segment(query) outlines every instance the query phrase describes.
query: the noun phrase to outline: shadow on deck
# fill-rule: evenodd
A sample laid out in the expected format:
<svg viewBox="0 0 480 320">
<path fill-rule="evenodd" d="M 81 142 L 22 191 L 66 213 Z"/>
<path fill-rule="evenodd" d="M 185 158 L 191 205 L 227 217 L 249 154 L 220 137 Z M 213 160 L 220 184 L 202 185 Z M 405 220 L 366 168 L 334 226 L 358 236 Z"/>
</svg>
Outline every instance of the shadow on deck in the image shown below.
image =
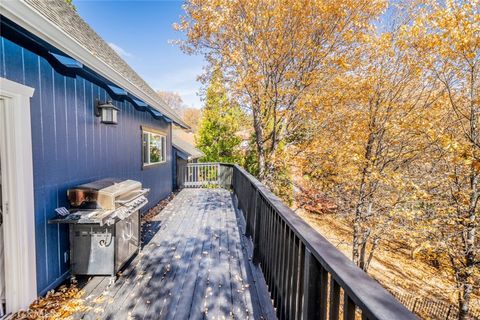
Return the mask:
<svg viewBox="0 0 480 320">
<path fill-rule="evenodd" d="M 242 215 L 235 209 L 231 192 L 224 189 L 183 189 L 158 216 L 158 230 L 142 251 L 122 273 L 114 284 L 108 286 L 109 279 L 104 277 L 94 277 L 85 286 L 85 299 L 91 308 L 88 312 L 74 315 L 78 319 L 201 319 L 205 318 L 222 319 L 230 318 L 245 319 L 275 319 L 273 307 L 261 271 L 251 263 L 252 250 L 251 243 L 243 236 L 245 223 Z"/>
<path fill-rule="evenodd" d="M 87 300 L 92 308 L 87 314 L 78 314 L 75 318 L 98 319 L 224 319 L 228 318 L 245 319 L 325 319 L 408 320 L 417 318 L 376 281 L 358 267 L 295 213 L 253 176 L 237 165 L 214 163 L 192 163 L 182 167 L 177 176 L 178 185 L 196 189 L 184 189 L 161 213 L 155 226 L 158 231 L 114 284 L 106 289 L 108 279 L 96 277 L 86 285 Z M 213 185 L 224 189 L 210 189 Z"/>
</svg>

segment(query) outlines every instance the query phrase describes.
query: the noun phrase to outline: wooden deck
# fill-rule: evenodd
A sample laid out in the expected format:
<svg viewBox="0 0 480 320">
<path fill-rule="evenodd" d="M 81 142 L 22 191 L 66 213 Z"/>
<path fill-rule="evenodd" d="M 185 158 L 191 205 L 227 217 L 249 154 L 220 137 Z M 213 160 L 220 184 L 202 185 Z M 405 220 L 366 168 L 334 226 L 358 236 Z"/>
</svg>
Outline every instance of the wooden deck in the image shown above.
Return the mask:
<svg viewBox="0 0 480 320">
<path fill-rule="evenodd" d="M 225 189 L 183 189 L 154 220 L 158 230 L 113 285 L 108 286 L 108 278 L 94 277 L 84 287 L 86 300 L 90 308 L 86 313 L 74 315 L 78 319 L 271 319 L 275 318 L 273 309 L 262 274 L 251 262 L 251 244 L 243 235 L 244 222 L 242 216 L 234 209 L 232 194 Z"/>
</svg>

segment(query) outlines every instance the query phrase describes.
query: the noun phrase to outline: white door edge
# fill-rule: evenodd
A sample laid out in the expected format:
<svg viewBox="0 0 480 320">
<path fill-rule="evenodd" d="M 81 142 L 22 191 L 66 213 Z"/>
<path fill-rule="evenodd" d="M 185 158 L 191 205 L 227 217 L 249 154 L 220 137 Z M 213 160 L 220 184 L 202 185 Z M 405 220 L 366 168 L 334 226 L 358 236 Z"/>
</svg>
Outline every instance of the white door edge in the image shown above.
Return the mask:
<svg viewBox="0 0 480 320">
<path fill-rule="evenodd" d="M 6 306 L 7 312 L 14 312 L 27 308 L 37 295 L 35 237 L 34 196 L 32 153 L 31 122 L 30 113 L 30 99 L 34 93 L 34 89 L 24 85 L 0 77 L 0 97 L 4 100 L 3 107 L 0 106 L 0 158 L 2 165 L 2 197 L 4 201 L 3 207 L 5 268 L 6 280 Z"/>
</svg>

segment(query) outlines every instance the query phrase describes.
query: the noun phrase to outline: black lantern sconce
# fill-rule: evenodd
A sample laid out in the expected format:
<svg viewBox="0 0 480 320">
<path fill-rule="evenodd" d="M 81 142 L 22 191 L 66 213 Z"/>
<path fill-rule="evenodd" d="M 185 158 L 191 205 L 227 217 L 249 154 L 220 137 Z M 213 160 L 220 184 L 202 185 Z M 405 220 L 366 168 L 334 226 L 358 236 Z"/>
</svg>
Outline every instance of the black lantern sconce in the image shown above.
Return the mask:
<svg viewBox="0 0 480 320">
<path fill-rule="evenodd" d="M 101 122 L 107 124 L 117 124 L 118 120 L 117 115 L 119 108 L 118 108 L 113 105 L 111 100 L 109 100 L 104 103 L 102 102 L 97 100 L 95 106 L 95 114 L 97 117 L 101 117 Z"/>
</svg>

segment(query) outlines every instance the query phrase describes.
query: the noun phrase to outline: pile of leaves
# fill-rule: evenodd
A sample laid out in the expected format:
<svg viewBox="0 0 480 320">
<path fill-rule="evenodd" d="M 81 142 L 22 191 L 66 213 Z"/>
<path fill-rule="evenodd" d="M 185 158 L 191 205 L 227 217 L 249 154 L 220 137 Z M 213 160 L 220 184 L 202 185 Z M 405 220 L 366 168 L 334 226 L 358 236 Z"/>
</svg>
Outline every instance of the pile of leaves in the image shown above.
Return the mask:
<svg viewBox="0 0 480 320">
<path fill-rule="evenodd" d="M 19 311 L 13 315 L 12 319 L 60 319 L 58 318 L 66 319 L 70 319 L 74 313 L 89 311 L 90 307 L 85 304 L 85 300 L 81 298 L 84 294 L 84 292 L 78 288 L 76 282 L 72 281 L 69 285 L 63 285 L 56 290 L 51 290 L 45 297 L 41 297 L 34 301 L 26 311 Z"/>
<path fill-rule="evenodd" d="M 172 192 L 171 194 L 164 199 L 160 201 L 157 205 L 150 209 L 147 213 L 142 216 L 142 224 L 146 223 L 147 222 L 153 221 L 158 214 L 164 209 L 171 200 L 175 197 L 176 193 Z"/>
<path fill-rule="evenodd" d="M 40 319 L 44 320 L 63 319 L 71 319 L 74 314 L 88 311 L 93 308 L 87 304 L 88 298 L 84 300 L 84 291 L 79 289 L 76 281 L 72 280 L 70 284 L 60 286 L 58 289 L 49 291 L 45 297 L 39 297 L 30 305 L 28 310 L 23 310 L 16 313 L 11 318 L 15 320 L 24 319 L 32 320 Z M 151 225 L 155 220 L 158 215 L 177 194 L 172 192 L 168 197 L 161 201 L 154 207 L 149 210 L 146 214 L 142 216 L 142 225 L 149 231 L 154 232 Z M 99 301 L 93 301 L 98 303 Z"/>
</svg>

